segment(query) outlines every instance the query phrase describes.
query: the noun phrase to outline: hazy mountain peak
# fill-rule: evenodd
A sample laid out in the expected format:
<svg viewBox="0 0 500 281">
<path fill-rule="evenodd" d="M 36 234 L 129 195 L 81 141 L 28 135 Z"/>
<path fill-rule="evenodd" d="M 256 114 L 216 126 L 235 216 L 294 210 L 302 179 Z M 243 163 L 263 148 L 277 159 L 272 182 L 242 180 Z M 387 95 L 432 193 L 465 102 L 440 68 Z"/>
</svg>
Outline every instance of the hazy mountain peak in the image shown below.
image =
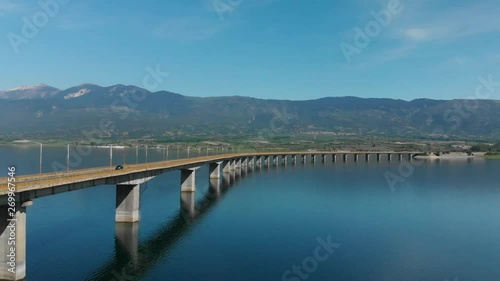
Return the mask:
<svg viewBox="0 0 500 281">
<path fill-rule="evenodd" d="M 89 83 L 83 83 L 81 84 L 76 86 L 73 88 L 80 87 L 102 87 L 100 86 L 95 84 Z"/>
<path fill-rule="evenodd" d="M 4 91 L 6 92 L 21 91 L 32 90 L 41 89 L 39 88 L 49 87 L 45 84 L 39 84 L 35 85 L 25 85 L 14 88 L 8 89 Z"/>
<path fill-rule="evenodd" d="M 0 91 L 0 99 L 10 99 L 14 100 L 27 99 L 33 99 L 48 98 L 52 97 L 60 91 L 59 89 L 49 86 L 45 84 L 40 84 L 36 85 L 26 85 L 10 89 L 4 91 Z"/>
</svg>

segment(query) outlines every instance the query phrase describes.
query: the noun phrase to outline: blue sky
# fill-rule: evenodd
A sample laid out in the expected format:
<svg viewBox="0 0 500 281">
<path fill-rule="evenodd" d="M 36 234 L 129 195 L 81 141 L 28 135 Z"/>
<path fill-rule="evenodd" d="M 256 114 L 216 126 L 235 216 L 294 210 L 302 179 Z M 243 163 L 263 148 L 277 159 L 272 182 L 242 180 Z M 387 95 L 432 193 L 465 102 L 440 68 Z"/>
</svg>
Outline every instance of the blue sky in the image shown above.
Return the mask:
<svg viewBox="0 0 500 281">
<path fill-rule="evenodd" d="M 395 2 L 375 0 L 329 1 L 277 0 L 151 0 L 135 1 L 59 0 L 57 12 L 47 16 L 47 23 L 39 16 L 39 28 L 30 39 L 23 35 L 24 17 L 33 24 L 33 16 L 46 13 L 37 1 L 17 0 L 0 0 L 0 89 L 43 83 L 62 89 L 87 82 L 106 86 L 121 84 L 141 86 L 148 66 L 171 74 L 155 90 L 166 90 L 192 96 L 213 96 L 238 95 L 265 98 L 300 100 L 334 96 L 385 97 L 409 100 L 421 97 L 439 99 L 467 98 L 473 96 L 480 76 L 493 75 L 495 81 L 500 80 L 500 7 L 497 0 L 474 1 L 464 0 L 401 0 L 396 9 L 388 9 Z M 375 21 L 374 12 L 392 16 L 379 30 L 373 29 L 369 44 L 355 45 L 356 28 L 363 30 Z M 358 53 L 351 54 L 349 63 L 341 48 L 341 44 L 357 47 Z M 500 88 L 491 98 L 499 100 Z"/>
</svg>

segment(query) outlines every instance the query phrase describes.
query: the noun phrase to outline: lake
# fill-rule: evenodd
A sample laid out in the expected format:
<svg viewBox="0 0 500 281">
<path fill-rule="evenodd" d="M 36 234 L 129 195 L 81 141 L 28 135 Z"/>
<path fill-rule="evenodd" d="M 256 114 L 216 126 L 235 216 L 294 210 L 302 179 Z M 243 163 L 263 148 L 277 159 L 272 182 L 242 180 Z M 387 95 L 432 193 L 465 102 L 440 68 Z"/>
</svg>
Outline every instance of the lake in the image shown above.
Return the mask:
<svg viewBox="0 0 500 281">
<path fill-rule="evenodd" d="M 360 157 L 360 161 L 336 162 L 296 164 L 278 167 L 263 167 L 228 175 L 220 182 L 209 182 L 207 166 L 197 170 L 197 190 L 193 198 L 185 194 L 181 203 L 179 171 L 162 174 L 143 185 L 141 196 L 141 220 L 138 224 L 115 225 L 115 186 L 102 186 L 36 199 L 27 210 L 27 280 L 198 280 L 203 281 L 322 280 L 364 281 L 375 280 L 422 281 L 461 280 L 498 280 L 500 252 L 500 161 L 480 159 L 400 162 L 396 159 L 377 162 L 373 159 L 368 163 Z M 38 146 L 1 146 L 0 153 L 6 176 L 8 165 L 15 164 L 21 174 L 38 173 Z M 109 165 L 108 149 L 95 149 L 70 169 Z M 44 147 L 44 172 L 49 172 L 54 161 L 66 164 L 66 147 Z M 135 163 L 135 148 L 124 152 L 115 151 L 113 164 Z M 163 151 L 150 151 L 149 160 L 162 160 Z M 388 182 L 387 175 L 397 176 L 398 182 Z M 177 157 L 175 149 L 170 151 L 169 159 Z M 191 200 L 195 205 L 185 206 Z"/>
</svg>

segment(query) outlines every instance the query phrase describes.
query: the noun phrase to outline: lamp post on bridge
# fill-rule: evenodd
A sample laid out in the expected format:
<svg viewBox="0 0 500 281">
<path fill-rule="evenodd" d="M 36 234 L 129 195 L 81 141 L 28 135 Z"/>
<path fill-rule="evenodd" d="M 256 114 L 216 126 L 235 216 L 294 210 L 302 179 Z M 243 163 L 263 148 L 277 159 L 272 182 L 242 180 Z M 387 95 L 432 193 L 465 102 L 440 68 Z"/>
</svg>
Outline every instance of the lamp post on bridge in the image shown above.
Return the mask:
<svg viewBox="0 0 500 281">
<path fill-rule="evenodd" d="M 70 144 L 67 144 L 67 152 L 66 165 L 67 163 L 66 172 L 70 171 L 69 170 L 69 164 L 70 148 Z"/>
<path fill-rule="evenodd" d="M 112 167 L 113 150 L 113 145 L 111 143 L 110 147 L 109 158 L 109 166 Z"/>
<path fill-rule="evenodd" d="M 33 142 L 40 145 L 39 160 L 39 174 L 42 174 L 42 170 L 43 154 L 43 144 L 39 142 Z"/>
<path fill-rule="evenodd" d="M 138 164 L 138 146 L 136 145 L 135 149 L 136 147 L 136 164 Z"/>
</svg>

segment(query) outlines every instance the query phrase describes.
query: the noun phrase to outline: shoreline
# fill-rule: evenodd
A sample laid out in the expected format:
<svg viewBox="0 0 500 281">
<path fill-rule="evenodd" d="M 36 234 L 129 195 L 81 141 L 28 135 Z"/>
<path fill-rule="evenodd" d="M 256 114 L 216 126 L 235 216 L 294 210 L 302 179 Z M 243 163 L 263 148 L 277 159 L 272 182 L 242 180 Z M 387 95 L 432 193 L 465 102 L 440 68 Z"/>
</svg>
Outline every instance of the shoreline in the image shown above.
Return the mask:
<svg viewBox="0 0 500 281">
<path fill-rule="evenodd" d="M 489 158 L 490 156 L 485 154 L 487 153 L 485 152 L 478 152 L 471 155 L 469 155 L 466 153 L 456 153 L 452 152 L 452 153 L 438 156 L 434 155 L 435 154 L 425 156 L 423 155 L 415 156 L 414 159 L 421 159 L 438 160 L 442 160 L 440 159 L 447 160 L 457 160 L 472 159 L 476 158 L 491 159 L 500 159 L 500 157 L 496 158 Z"/>
</svg>

